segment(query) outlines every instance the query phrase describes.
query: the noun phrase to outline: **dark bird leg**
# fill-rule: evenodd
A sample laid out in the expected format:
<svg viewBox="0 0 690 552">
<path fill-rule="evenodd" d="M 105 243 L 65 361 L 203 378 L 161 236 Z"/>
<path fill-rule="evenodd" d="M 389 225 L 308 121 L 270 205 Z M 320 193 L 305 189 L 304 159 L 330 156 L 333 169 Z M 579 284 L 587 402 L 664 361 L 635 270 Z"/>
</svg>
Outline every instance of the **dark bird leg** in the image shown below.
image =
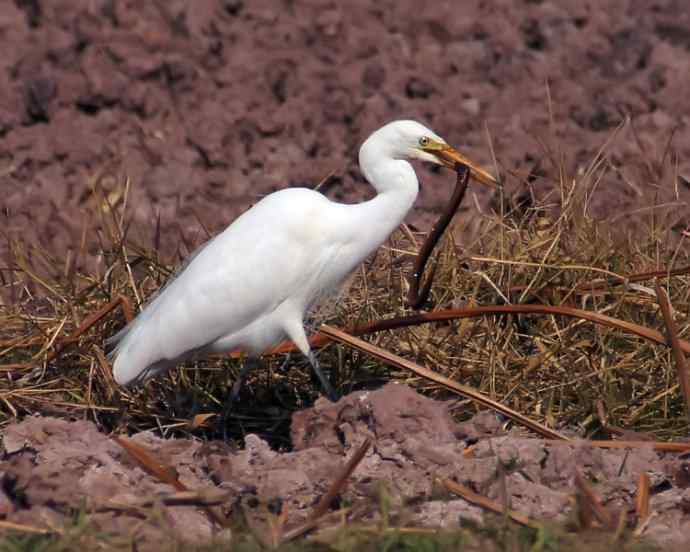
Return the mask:
<svg viewBox="0 0 690 552">
<path fill-rule="evenodd" d="M 338 394 L 336 393 L 328 379 L 325 376 L 321 369 L 318 361 L 314 352 L 310 350 L 307 357 L 315 373 L 319 379 L 324 392 L 332 402 L 336 402 L 339 398 Z"/>
<path fill-rule="evenodd" d="M 262 365 L 261 359 L 249 355 L 245 360 L 239 374 L 232 387 L 231 391 L 226 400 L 224 405 L 221 419 L 223 440 L 227 440 L 227 423 L 233 407 L 239 396 L 241 390 L 244 385 L 248 373 L 253 369 Z"/>
<path fill-rule="evenodd" d="M 314 353 L 310 347 L 301 318 L 296 318 L 289 321 L 284 328 L 285 332 L 297 347 L 308 359 L 315 373 L 319 379 L 324 392 L 332 402 L 336 402 L 339 398 L 332 387 L 330 383 L 323 373 Z"/>
</svg>

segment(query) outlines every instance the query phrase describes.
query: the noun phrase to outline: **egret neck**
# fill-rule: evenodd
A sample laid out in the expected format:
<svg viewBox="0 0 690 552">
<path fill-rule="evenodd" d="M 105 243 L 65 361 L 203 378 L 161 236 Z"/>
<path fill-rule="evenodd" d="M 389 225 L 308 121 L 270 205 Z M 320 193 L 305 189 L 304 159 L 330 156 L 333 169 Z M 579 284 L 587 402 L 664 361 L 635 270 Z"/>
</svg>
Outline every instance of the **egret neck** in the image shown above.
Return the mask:
<svg viewBox="0 0 690 552">
<path fill-rule="evenodd" d="M 364 257 L 386 240 L 390 235 L 402 222 L 416 200 L 419 190 L 418 180 L 411 164 L 405 160 L 389 159 L 379 159 L 374 163 L 367 163 L 365 158 L 366 152 L 362 151 L 360 155 L 360 166 L 367 168 L 364 175 L 377 192 L 376 196 L 372 199 L 359 204 L 348 206 L 352 221 L 358 223 L 352 225 L 353 236 L 356 241 L 369 249 Z"/>
</svg>

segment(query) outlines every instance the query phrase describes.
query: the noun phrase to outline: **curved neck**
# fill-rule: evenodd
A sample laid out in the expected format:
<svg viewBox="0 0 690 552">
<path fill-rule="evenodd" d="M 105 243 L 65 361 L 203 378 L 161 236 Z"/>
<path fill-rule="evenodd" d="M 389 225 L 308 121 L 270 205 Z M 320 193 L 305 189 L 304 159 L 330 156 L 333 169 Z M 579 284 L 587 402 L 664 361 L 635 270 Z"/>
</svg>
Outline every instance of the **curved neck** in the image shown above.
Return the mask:
<svg viewBox="0 0 690 552">
<path fill-rule="evenodd" d="M 365 176 L 378 193 L 373 199 L 351 206 L 353 238 L 369 247 L 365 257 L 387 239 L 390 234 L 400 225 L 416 200 L 419 190 L 418 179 L 412 166 L 408 161 L 391 159 L 369 163 L 360 155 L 360 165 Z"/>
</svg>

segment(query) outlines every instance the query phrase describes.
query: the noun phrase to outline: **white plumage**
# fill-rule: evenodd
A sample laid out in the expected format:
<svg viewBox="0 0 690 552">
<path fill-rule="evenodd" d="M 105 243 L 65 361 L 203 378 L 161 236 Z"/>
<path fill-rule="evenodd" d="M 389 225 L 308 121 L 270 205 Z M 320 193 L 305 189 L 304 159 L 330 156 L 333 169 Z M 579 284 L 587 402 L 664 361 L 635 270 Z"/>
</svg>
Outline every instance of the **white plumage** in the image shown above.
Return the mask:
<svg viewBox="0 0 690 552">
<path fill-rule="evenodd" d="M 305 313 L 322 294 L 334 288 L 396 229 L 412 206 L 418 194 L 418 180 L 408 159 L 418 159 L 451 166 L 456 162 L 470 164 L 476 179 L 489 185 L 495 182 L 492 176 L 471 164 L 429 129 L 414 121 L 395 121 L 374 132 L 360 148 L 359 161 L 362 172 L 378 193 L 373 199 L 354 205 L 335 203 L 316 191 L 300 188 L 286 189 L 268 195 L 200 249 L 183 270 L 150 301 L 134 321 L 112 338 L 115 381 L 124 385 L 142 381 L 195 355 L 241 349 L 254 357 L 287 337 L 309 358 L 324 386 L 330 391 L 310 350 L 303 324 Z"/>
</svg>

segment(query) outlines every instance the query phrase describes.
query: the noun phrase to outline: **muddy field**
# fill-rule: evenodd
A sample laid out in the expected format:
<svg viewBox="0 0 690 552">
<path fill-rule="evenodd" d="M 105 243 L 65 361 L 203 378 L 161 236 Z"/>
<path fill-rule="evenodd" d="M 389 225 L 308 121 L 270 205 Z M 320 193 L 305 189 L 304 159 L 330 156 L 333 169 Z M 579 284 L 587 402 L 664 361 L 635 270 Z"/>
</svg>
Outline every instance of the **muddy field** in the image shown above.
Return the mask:
<svg viewBox="0 0 690 552">
<path fill-rule="evenodd" d="M 0 3 L 0 178 L 3 233 L 38 241 L 59 259 L 78 247 L 84 228 L 92 255 L 98 250 L 91 184 L 105 174 L 106 189 L 120 188 L 128 177 L 132 187 L 128 205 L 132 235 L 151 246 L 159 217 L 163 252 L 170 254 L 205 239 L 205 229 L 215 233 L 265 193 L 287 186 L 313 185 L 330 175 L 329 196 L 351 202 L 371 194 L 356 168 L 356 150 L 367 134 L 392 118 L 418 118 L 475 159 L 492 166 L 487 129 L 502 172 L 515 171 L 523 176 L 540 160 L 542 177 L 532 185 L 537 194 L 554 188 L 559 146 L 569 172 L 585 166 L 627 114 L 633 121 L 610 150 L 611 167 L 591 201 L 590 214 L 599 217 L 615 214 L 618 224 L 655 197 L 677 221 L 678 233 L 687 226 L 690 170 L 690 100 L 686 90 L 690 68 L 690 5 L 684 0 L 579 2 L 497 1 L 438 2 L 423 11 L 415 1 L 348 2 L 347 7 L 323 1 L 217 0 L 135 2 L 122 0 L 14 0 Z M 449 194 L 453 178 L 423 170 L 424 189 L 410 221 L 426 228 Z M 664 156 L 673 155 L 679 176 L 659 173 Z M 466 218 L 489 199 L 478 189 L 478 202 L 468 200 Z M 519 177 L 507 176 L 509 194 L 523 190 Z M 109 199 L 122 202 L 122 194 L 113 192 Z"/>
<path fill-rule="evenodd" d="M 588 214 L 628 228 L 653 211 L 671 223 L 676 238 L 690 225 L 690 4 L 686 0 L 574 2 L 513 0 L 438 2 L 427 8 L 412 0 L 367 2 L 200 0 L 7 0 L 0 3 L 0 264 L 4 280 L 12 239 L 39 243 L 60 262 L 85 243 L 87 254 L 69 261 L 90 271 L 100 264 L 95 182 L 105 189 L 112 204 L 123 205 L 128 182 L 126 217 L 130 236 L 149 247 L 158 242 L 164 259 L 174 259 L 220 229 L 264 194 L 288 186 L 313 186 L 326 178 L 325 194 L 352 203 L 372 194 L 355 164 L 359 144 L 372 131 L 393 118 L 417 118 L 485 167 L 493 166 L 492 148 L 509 197 L 526 192 L 526 173 L 539 167 L 530 191 L 541 196 L 557 190 L 560 164 L 571 174 L 584 169 L 627 116 L 630 122 L 606 149 L 608 168 L 590 201 Z M 412 525 L 447 526 L 482 520 L 486 512 L 435 488 L 434 478 L 449 477 L 497 500 L 507 493 L 511 508 L 537 520 L 566 519 L 574 513 L 572 482 L 576 467 L 591 480 L 610 511 L 623 511 L 631 524 L 638 478 L 643 470 L 651 477 L 653 515 L 642 534 L 662 543 L 681 543 L 690 530 L 689 458 L 643 450 L 595 450 L 584 443 L 554 444 L 508 430 L 489 412 L 458 426 L 443 406 L 396 384 L 382 389 L 348 395 L 335 405 L 324 402 L 293 416 L 291 452 L 275 452 L 256 435 L 246 435 L 241 451 L 219 442 L 161 439 L 147 432 L 133 437 L 176 468 L 189 488 L 227 490 L 227 512 L 242 510 L 260 526 L 266 522 L 266 504 L 285 503 L 290 524 L 302 521 L 332 480 L 334 464 L 340 466 L 368 436 L 376 442 L 354 474 L 340 502 L 362 507 L 362 518 L 376 517 L 375 502 L 385 484 L 401 517 Z M 32 416 L 4 428 L 0 478 L 0 518 L 34 526 L 55 526 L 67 512 L 86 507 L 103 528 L 159 539 L 162 525 L 125 506 L 171 492 L 135 466 L 119 446 L 89 422 Z M 423 189 L 409 222 L 426 230 L 451 192 L 452 176 L 418 166 Z M 196 508 L 155 504 L 179 536 L 192 541 L 212 534 L 209 518 Z M 479 188 L 460 211 L 462 222 L 497 205 Z"/>
<path fill-rule="evenodd" d="M 485 520 L 486 511 L 444 491 L 437 481 L 449 478 L 499 502 L 506 495 L 509 508 L 536 521 L 575 521 L 573 479 L 578 472 L 596 483 L 595 488 L 607 509 L 633 524 L 638 477 L 643 472 L 650 474 L 652 515 L 641 534 L 671 548 L 685 543 L 690 526 L 690 456 L 654 453 L 651 445 L 633 450 L 601 450 L 581 441 L 559 443 L 530 438 L 516 429 L 506 430 L 493 414 L 485 412 L 464 423 L 455 424 L 444 405 L 415 393 L 410 387 L 392 383 L 376 391 L 353 393 L 334 404 L 320 398 L 314 408 L 294 414 L 292 426 L 293 452 L 277 453 L 256 435 L 246 435 L 242 451 L 217 441 L 163 440 L 147 432 L 133 436 L 134 442 L 147 448 L 157 460 L 175 468 L 182 483 L 197 492 L 225 491 L 221 515 L 248 517 L 250 526 L 267 535 L 270 516 L 286 511 L 288 530 L 303 521 L 334 480 L 337 473 L 367 438 L 374 442 L 334 504 L 351 508 L 353 522 L 380 519 L 381 492 L 388 496 L 391 519 L 406 526 L 452 528 Z M 65 520 L 61 512 L 81 508 L 94 512 L 91 519 L 103 530 L 134 536 L 144 547 L 173 535 L 189 542 L 202 542 L 218 531 L 199 507 L 164 505 L 164 497 L 174 491 L 143 471 L 118 445 L 89 422 L 30 417 L 5 429 L 2 442 L 7 453 L 0 465 L 0 507 L 8 520 L 36 527 L 56 528 Z M 159 511 L 146 515 L 142 505 L 153 503 Z"/>
</svg>

